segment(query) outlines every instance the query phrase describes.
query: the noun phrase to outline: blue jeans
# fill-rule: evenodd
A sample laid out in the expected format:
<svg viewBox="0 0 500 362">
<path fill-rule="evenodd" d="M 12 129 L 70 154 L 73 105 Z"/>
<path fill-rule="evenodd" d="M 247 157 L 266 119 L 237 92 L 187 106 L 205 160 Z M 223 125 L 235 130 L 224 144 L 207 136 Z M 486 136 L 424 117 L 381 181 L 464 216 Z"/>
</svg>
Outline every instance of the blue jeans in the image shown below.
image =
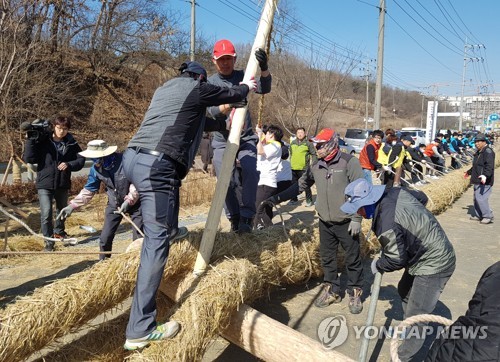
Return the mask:
<svg viewBox="0 0 500 362">
<path fill-rule="evenodd" d="M 156 328 L 156 295 L 161 281 L 168 256 L 170 234 L 177 228 L 179 205 L 179 188 L 181 184 L 176 169 L 177 163 L 163 155 L 157 156 L 140 153 L 128 148 L 123 155 L 123 166 L 125 175 L 129 181 L 135 185 L 140 196 L 144 232 L 145 236 L 142 247 L 137 278 L 126 335 L 127 339 L 134 339 L 146 336 Z"/>
<path fill-rule="evenodd" d="M 56 206 L 56 218 L 60 211 L 60 210 L 68 205 L 68 189 L 57 189 L 53 190 L 45 189 L 38 189 L 38 196 L 40 204 L 41 222 L 41 227 L 43 236 L 52 238 L 54 233 L 60 234 L 65 231 L 65 226 L 64 221 L 60 219 L 55 221 L 55 228 L 53 225 L 53 201 L 55 198 Z"/>
<path fill-rule="evenodd" d="M 371 184 L 373 184 L 372 175 L 372 171 L 368 169 L 363 169 L 364 178 Z"/>
<path fill-rule="evenodd" d="M 453 273 L 455 266 L 453 268 L 436 274 L 411 276 L 406 269 L 398 285 L 398 293 L 402 299 L 404 314 L 404 319 L 421 314 L 431 314 L 435 308 L 442 292 L 447 282 Z M 403 362 L 410 361 L 414 355 L 418 353 L 425 341 L 425 338 L 418 338 L 412 337 L 404 341 L 398 350 L 399 359 Z M 422 327 L 426 324 L 418 324 L 418 327 Z M 421 336 L 423 333 L 419 333 Z"/>
</svg>

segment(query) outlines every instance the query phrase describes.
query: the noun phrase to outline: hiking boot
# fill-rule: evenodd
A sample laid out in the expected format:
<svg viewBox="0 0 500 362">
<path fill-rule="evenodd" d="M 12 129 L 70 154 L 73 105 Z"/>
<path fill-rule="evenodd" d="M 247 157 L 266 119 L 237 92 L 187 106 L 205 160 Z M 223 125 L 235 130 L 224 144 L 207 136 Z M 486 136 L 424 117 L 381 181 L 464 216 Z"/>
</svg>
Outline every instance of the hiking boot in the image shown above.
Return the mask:
<svg viewBox="0 0 500 362">
<path fill-rule="evenodd" d="M 286 204 L 289 205 L 296 205 L 298 202 L 298 200 L 291 200 Z"/>
<path fill-rule="evenodd" d="M 492 223 L 492 219 L 488 218 L 484 218 L 479 222 L 482 224 L 488 224 Z"/>
<path fill-rule="evenodd" d="M 478 217 L 476 216 L 472 216 L 468 219 L 474 221 L 480 221 L 482 220 Z"/>
<path fill-rule="evenodd" d="M 310 207 L 314 205 L 314 202 L 311 200 L 307 200 L 305 205 L 306 207 Z"/>
<path fill-rule="evenodd" d="M 238 232 L 239 229 L 240 217 L 241 216 L 237 215 L 230 218 L 229 219 L 231 225 L 230 230 L 233 232 Z"/>
<path fill-rule="evenodd" d="M 177 228 L 170 238 L 169 243 L 169 245 L 171 245 L 175 242 L 184 238 L 188 235 L 189 232 L 187 228 L 185 227 L 181 227 Z"/>
<path fill-rule="evenodd" d="M 241 234 L 247 233 L 251 233 L 253 228 L 253 219 L 251 218 L 241 217 L 240 220 L 238 228 L 238 233 Z"/>
<path fill-rule="evenodd" d="M 350 313 L 355 314 L 359 314 L 363 310 L 363 306 L 361 301 L 362 289 L 360 288 L 355 288 L 357 287 L 353 288 L 351 292 L 352 294 L 349 293 L 349 309 Z"/>
<path fill-rule="evenodd" d="M 180 328 L 178 322 L 174 321 L 170 321 L 165 323 L 157 325 L 156 329 L 147 335 L 141 338 L 133 339 L 127 339 L 124 345 L 124 349 L 131 351 L 143 348 L 147 346 L 152 342 L 154 342 L 174 337 L 178 332 Z"/>
<path fill-rule="evenodd" d="M 333 303 L 340 303 L 342 299 L 340 295 L 334 292 L 331 291 L 332 287 L 330 283 L 323 283 L 322 285 L 322 289 L 320 293 L 314 302 L 314 305 L 319 308 L 323 308 L 328 306 Z"/>
</svg>

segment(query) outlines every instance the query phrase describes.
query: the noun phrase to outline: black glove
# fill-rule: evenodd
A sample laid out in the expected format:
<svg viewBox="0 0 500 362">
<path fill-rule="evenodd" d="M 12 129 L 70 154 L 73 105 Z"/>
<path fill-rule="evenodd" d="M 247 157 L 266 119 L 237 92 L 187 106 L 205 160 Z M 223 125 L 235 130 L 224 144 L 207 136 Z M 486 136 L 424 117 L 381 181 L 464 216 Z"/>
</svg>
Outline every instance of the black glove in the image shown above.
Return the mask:
<svg viewBox="0 0 500 362">
<path fill-rule="evenodd" d="M 248 103 L 246 98 L 241 101 L 232 103 L 229 104 L 230 108 L 242 108 L 246 106 L 247 106 Z"/>
<path fill-rule="evenodd" d="M 266 52 L 262 49 L 260 48 L 255 51 L 255 56 L 259 64 L 261 71 L 267 71 L 268 69 L 268 58 Z"/>
<path fill-rule="evenodd" d="M 268 207 L 272 208 L 277 204 L 279 203 L 279 199 L 278 201 L 275 196 L 273 196 L 269 198 L 263 201 L 262 201 L 260 206 L 261 208 Z"/>
</svg>

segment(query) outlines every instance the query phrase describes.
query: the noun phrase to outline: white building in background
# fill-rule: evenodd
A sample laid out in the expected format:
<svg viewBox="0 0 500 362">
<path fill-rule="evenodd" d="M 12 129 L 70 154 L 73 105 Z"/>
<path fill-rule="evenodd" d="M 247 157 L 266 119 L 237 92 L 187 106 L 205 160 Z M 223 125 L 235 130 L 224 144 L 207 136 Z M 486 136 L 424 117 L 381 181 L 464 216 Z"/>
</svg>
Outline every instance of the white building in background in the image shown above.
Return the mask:
<svg viewBox="0 0 500 362">
<path fill-rule="evenodd" d="M 473 125 L 483 125 L 488 118 L 489 115 L 500 113 L 500 94 L 488 94 L 490 95 L 466 96 L 463 97 L 464 105 L 463 109 L 464 121 L 469 122 Z M 447 102 L 449 109 L 446 110 L 449 112 L 460 112 L 460 108 L 461 96 L 456 96 L 454 97 L 446 96 L 438 98 L 442 102 Z"/>
</svg>

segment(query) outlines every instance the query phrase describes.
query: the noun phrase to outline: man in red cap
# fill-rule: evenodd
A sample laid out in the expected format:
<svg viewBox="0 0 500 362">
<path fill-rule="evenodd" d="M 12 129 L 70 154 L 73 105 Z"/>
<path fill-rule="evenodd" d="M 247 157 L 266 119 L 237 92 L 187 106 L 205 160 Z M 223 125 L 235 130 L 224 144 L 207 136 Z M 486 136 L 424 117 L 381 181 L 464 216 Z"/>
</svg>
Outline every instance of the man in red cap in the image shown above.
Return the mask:
<svg viewBox="0 0 500 362">
<path fill-rule="evenodd" d="M 298 181 L 288 189 L 268 199 L 261 204 L 269 206 L 289 200 L 315 184 L 317 189 L 316 208 L 319 218 L 320 248 L 320 254 L 324 277 L 322 289 L 315 301 L 315 306 L 321 308 L 326 307 L 333 303 L 340 303 L 342 298 L 340 294 L 340 282 L 337 265 L 337 251 L 340 243 L 345 252 L 345 261 L 348 279 L 347 290 L 349 297 L 349 309 L 352 314 L 359 314 L 363 308 L 361 300 L 363 281 L 363 268 L 360 255 L 360 249 L 359 234 L 361 230 L 361 216 L 355 213 L 347 214 L 340 209 L 345 200 L 343 191 L 347 185 L 355 180 L 364 178 L 363 171 L 357 158 L 339 150 L 338 135 L 333 129 L 325 128 L 310 140 L 315 145 L 318 161 L 310 165 Z"/>
<path fill-rule="evenodd" d="M 231 223 L 231 230 L 240 233 L 251 232 L 253 221 L 256 211 L 256 197 L 259 174 L 257 170 L 257 151 L 256 147 L 258 139 L 252 128 L 250 114 L 247 110 L 245 122 L 242 130 L 239 149 L 236 158 L 236 162 L 240 167 L 234 168 L 234 172 L 241 172 L 241 176 L 231 178 L 235 180 L 241 180 L 241 186 L 234 181 L 230 183 L 225 202 L 225 212 Z M 208 82 L 222 87 L 231 87 L 239 84 L 244 78 L 244 70 L 234 70 L 237 55 L 234 46 L 229 40 L 224 39 L 216 42 L 213 51 L 213 62 L 218 72 L 208 78 Z M 264 94 L 271 92 L 271 82 L 272 78 L 268 68 L 266 51 L 257 48 L 255 55 L 261 70 L 261 75 L 257 85 L 257 93 Z M 222 160 L 230 131 L 213 132 L 213 163 L 217 176 L 221 172 Z M 241 106 L 241 104 L 221 104 L 223 105 L 208 108 L 209 114 L 217 120 L 228 120 L 230 113 L 235 106 Z"/>
</svg>

